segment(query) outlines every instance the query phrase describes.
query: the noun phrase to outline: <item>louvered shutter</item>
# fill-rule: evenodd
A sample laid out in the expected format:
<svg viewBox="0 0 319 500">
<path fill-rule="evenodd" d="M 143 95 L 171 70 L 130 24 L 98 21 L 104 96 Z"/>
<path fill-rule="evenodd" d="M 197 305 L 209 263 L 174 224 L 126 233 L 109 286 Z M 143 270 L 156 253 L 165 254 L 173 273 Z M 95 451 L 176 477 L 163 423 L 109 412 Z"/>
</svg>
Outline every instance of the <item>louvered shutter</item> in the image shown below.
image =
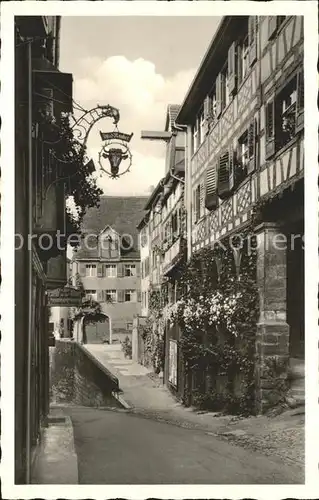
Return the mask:
<svg viewBox="0 0 319 500">
<path fill-rule="evenodd" d="M 81 262 L 79 262 L 78 265 L 78 271 L 80 276 L 86 276 L 86 264 Z"/>
<path fill-rule="evenodd" d="M 270 158 L 275 152 L 275 111 L 274 100 L 271 100 L 266 104 L 265 111 L 266 137 L 266 155 L 265 153 L 266 160 Z"/>
<path fill-rule="evenodd" d="M 201 217 L 204 215 L 205 211 L 205 184 L 203 180 L 200 184 L 199 195 L 199 204 L 200 210 L 199 217 Z"/>
<path fill-rule="evenodd" d="M 257 58 L 257 16 L 250 16 L 248 22 L 248 30 L 249 52 L 249 62 L 250 66 L 253 65 Z"/>
<path fill-rule="evenodd" d="M 215 210 L 218 204 L 217 189 L 217 163 L 212 161 L 208 166 L 206 173 L 206 184 L 205 203 L 205 207 L 209 210 Z"/>
<path fill-rule="evenodd" d="M 269 16 L 267 17 L 268 23 L 268 38 L 269 40 L 273 38 L 275 36 L 277 28 L 277 23 L 278 17 L 276 16 Z"/>
<path fill-rule="evenodd" d="M 99 302 L 103 302 L 103 291 L 101 290 L 97 290 L 97 301 Z"/>
<path fill-rule="evenodd" d="M 237 77 L 236 56 L 236 44 L 237 43 L 233 42 L 230 47 L 228 51 L 228 81 L 229 91 L 232 95 L 236 92 L 237 88 Z"/>
<path fill-rule="evenodd" d="M 305 72 L 301 71 L 297 74 L 297 95 L 296 116 L 296 132 L 297 132 L 303 129 L 304 125 L 304 73 Z"/>
<path fill-rule="evenodd" d="M 232 147 L 230 145 L 229 152 L 229 189 L 232 190 L 236 187 L 236 181 L 235 162 L 235 153 Z"/>
<path fill-rule="evenodd" d="M 252 120 L 254 121 L 249 125 L 248 132 L 248 149 L 249 159 L 248 164 L 247 173 L 250 173 L 255 170 L 256 158 L 256 134 L 257 124 L 256 120 Z"/>
<path fill-rule="evenodd" d="M 137 290 L 137 301 L 140 302 L 141 302 L 141 291 L 139 290 Z"/>
<path fill-rule="evenodd" d="M 97 265 L 97 277 L 103 277 L 103 266 L 104 268 L 103 264 L 99 263 Z"/>
<path fill-rule="evenodd" d="M 119 263 L 117 267 L 117 276 L 120 277 L 124 277 L 124 267 L 123 263 Z"/>
<path fill-rule="evenodd" d="M 228 196 L 230 194 L 229 175 L 229 152 L 227 151 L 226 153 L 221 156 L 220 156 L 219 160 L 218 177 L 218 194 L 220 198 L 224 198 Z"/>
<path fill-rule="evenodd" d="M 217 77 L 216 82 L 216 117 L 218 118 L 221 114 L 224 106 L 223 103 L 224 103 L 224 99 L 223 94 L 224 94 L 222 84 L 223 80 L 223 76 L 220 72 Z"/>
<path fill-rule="evenodd" d="M 124 302 L 124 290 L 118 290 L 117 294 L 118 302 Z"/>
</svg>

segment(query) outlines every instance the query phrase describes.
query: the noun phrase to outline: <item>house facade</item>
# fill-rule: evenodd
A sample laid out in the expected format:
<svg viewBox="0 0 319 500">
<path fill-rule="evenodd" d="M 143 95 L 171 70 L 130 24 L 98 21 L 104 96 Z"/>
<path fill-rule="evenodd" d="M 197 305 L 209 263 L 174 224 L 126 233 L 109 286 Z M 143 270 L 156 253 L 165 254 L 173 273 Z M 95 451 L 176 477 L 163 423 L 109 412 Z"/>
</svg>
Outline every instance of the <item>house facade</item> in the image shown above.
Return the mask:
<svg viewBox="0 0 319 500">
<path fill-rule="evenodd" d="M 51 16 L 16 16 L 15 22 L 15 235 L 15 381 L 15 483 L 22 484 L 30 482 L 32 456 L 39 441 L 41 429 L 45 424 L 49 402 L 49 364 L 47 291 L 66 284 L 66 249 L 61 249 L 57 242 L 57 231 L 65 235 L 65 199 L 63 183 L 56 182 L 58 174 L 57 160 L 54 156 L 54 148 L 48 144 L 54 140 L 62 112 L 72 112 L 72 74 L 59 72 L 60 18 Z M 32 235 L 31 245 L 27 243 Z"/>
<path fill-rule="evenodd" d="M 146 317 L 148 316 L 148 310 L 149 302 L 148 298 L 150 283 L 150 240 L 149 215 L 147 214 L 139 223 L 137 227 L 139 234 L 139 243 L 141 258 L 141 316 Z"/>
<path fill-rule="evenodd" d="M 105 322 L 87 325 L 85 329 L 85 337 L 84 342 L 91 343 L 112 342 L 116 340 L 122 340 L 127 336 L 131 336 L 134 316 L 141 314 L 141 268 L 136 226 L 142 214 L 146 199 L 142 197 L 118 197 L 102 196 L 99 208 L 89 209 L 83 221 L 83 238 L 81 246 L 74 254 L 72 262 L 72 269 L 73 285 L 77 285 L 78 279 L 82 283 L 86 298 L 98 302 L 105 317 Z M 76 329 L 75 338 L 83 333 Z"/>
<path fill-rule="evenodd" d="M 163 340 L 163 371 L 164 381 L 175 394 L 180 386 L 177 382 L 178 372 L 182 381 L 182 370 L 178 370 L 177 366 L 181 361 L 178 346 L 178 342 L 180 334 L 179 328 L 165 320 L 165 312 L 161 320 L 152 307 L 152 296 L 158 296 L 161 311 L 175 303 L 178 297 L 178 280 L 181 263 L 186 256 L 186 218 L 184 200 L 185 148 L 185 131 L 175 126 L 175 119 L 180 109 L 179 105 L 169 105 L 167 109 L 165 128 L 163 131 L 142 131 L 142 138 L 146 140 L 157 140 L 166 141 L 165 177 L 161 179 L 145 206 L 146 214 L 139 225 L 141 242 L 145 231 L 149 236 L 148 256 L 149 264 L 149 276 L 145 284 L 148 288 L 148 307 L 146 311 L 146 316 L 151 315 L 154 319 L 154 335 Z"/>
<path fill-rule="evenodd" d="M 290 383 L 292 392 L 294 376 L 302 378 L 304 362 L 304 270 L 303 237 L 304 212 L 303 207 L 304 147 L 303 114 L 304 105 L 303 62 L 303 18 L 294 16 L 231 16 L 223 18 L 187 94 L 176 119 L 177 125 L 187 126 L 186 171 L 185 195 L 187 212 L 188 258 L 200 251 L 243 231 L 251 222 L 256 205 L 262 216 L 254 230 L 257 236 L 257 273 L 256 280 L 259 296 L 259 313 L 256 342 L 256 395 L 258 408 L 261 412 L 271 396 L 270 382 L 262 369 L 268 358 L 290 361 L 282 376 Z M 298 383 L 295 394 L 303 398 L 303 384 Z M 287 242 L 280 246 L 277 241 Z"/>
</svg>

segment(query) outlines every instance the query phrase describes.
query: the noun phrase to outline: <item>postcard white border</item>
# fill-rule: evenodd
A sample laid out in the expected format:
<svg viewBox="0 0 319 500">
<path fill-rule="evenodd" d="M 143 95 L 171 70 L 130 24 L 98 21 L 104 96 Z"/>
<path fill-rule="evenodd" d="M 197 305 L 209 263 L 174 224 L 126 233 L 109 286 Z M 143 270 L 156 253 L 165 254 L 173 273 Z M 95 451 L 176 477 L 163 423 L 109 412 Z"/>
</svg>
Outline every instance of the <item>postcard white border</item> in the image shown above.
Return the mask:
<svg viewBox="0 0 319 500">
<path fill-rule="evenodd" d="M 316 498 L 318 491 L 316 487 L 319 481 L 318 468 L 318 421 L 318 306 L 317 302 L 318 280 L 318 191 L 317 187 L 318 165 L 318 114 L 317 103 L 318 81 L 317 69 L 318 49 L 318 7 L 316 1 L 279 1 L 267 2 L 233 1 L 168 2 L 144 1 L 125 2 L 119 1 L 94 2 L 76 1 L 65 2 L 61 1 L 29 1 L 25 2 L 2 2 L 1 7 L 1 106 L 2 118 L 1 141 L 2 190 L 1 257 L 2 282 L 1 297 L 2 321 L 1 366 L 2 460 L 1 464 L 2 496 L 9 499 L 54 498 L 121 498 L 141 499 L 150 497 L 165 498 L 266 498 L 279 499 L 287 497 L 296 498 Z M 14 297 L 14 97 L 13 75 L 14 71 L 14 58 L 13 15 L 110 16 L 193 16 L 248 15 L 286 15 L 288 11 L 290 15 L 303 15 L 305 20 L 304 30 L 305 76 L 306 85 L 305 100 L 305 286 L 306 293 L 305 308 L 306 335 L 306 485 L 117 485 L 14 485 L 13 467 L 14 463 Z"/>
</svg>

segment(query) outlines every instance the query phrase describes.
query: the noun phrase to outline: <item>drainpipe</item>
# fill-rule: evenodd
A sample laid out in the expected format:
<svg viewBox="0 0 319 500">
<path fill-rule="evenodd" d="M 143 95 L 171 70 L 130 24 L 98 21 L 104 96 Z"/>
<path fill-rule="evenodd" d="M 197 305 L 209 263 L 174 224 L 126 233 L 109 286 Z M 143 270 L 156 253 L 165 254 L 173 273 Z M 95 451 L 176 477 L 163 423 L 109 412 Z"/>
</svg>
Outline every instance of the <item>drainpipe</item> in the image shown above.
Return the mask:
<svg viewBox="0 0 319 500">
<path fill-rule="evenodd" d="M 33 216 L 33 188 L 32 155 L 32 41 L 29 41 L 27 47 L 28 69 L 28 311 L 27 366 L 27 404 L 26 427 L 26 483 L 30 485 L 31 479 L 31 427 L 32 423 L 31 412 L 31 393 L 32 371 L 32 331 L 33 327 L 32 323 L 33 301 L 33 264 L 32 260 L 33 254 L 32 248 Z"/>
<path fill-rule="evenodd" d="M 186 200 L 187 204 L 187 225 L 188 229 L 187 234 L 187 249 L 188 259 L 190 259 L 192 252 L 192 179 L 191 162 L 192 134 L 192 130 L 190 124 L 187 127 L 187 140 L 186 138 L 187 145 L 186 149 L 187 153 L 187 158 L 186 163 L 187 169 L 186 178 L 187 188 L 186 190 L 187 196 Z"/>
</svg>

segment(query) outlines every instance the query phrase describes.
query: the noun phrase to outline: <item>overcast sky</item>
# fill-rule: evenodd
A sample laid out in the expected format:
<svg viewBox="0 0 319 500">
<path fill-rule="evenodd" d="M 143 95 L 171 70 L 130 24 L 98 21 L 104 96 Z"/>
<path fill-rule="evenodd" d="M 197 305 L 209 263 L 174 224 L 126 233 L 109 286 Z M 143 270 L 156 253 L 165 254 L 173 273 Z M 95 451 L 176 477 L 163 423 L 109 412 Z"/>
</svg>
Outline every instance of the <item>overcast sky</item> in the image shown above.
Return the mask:
<svg viewBox="0 0 319 500">
<path fill-rule="evenodd" d="M 62 17 L 60 70 L 73 73 L 74 81 L 74 99 L 88 110 L 98 104 L 110 104 L 120 109 L 121 117 L 119 124 L 119 130 L 126 133 L 135 133 L 130 143 L 133 156 L 131 172 L 117 180 L 108 179 L 106 175 L 99 180 L 99 184 L 106 195 L 149 195 L 150 186 L 155 186 L 164 174 L 164 143 L 152 142 L 140 139 L 141 130 L 164 130 L 167 104 L 180 104 L 186 93 L 220 21 L 220 17 L 132 17 Z M 88 151 L 97 164 L 98 153 L 101 148 L 99 129 L 105 132 L 113 130 L 112 120 L 106 118 L 100 121 L 90 136 Z"/>
</svg>

